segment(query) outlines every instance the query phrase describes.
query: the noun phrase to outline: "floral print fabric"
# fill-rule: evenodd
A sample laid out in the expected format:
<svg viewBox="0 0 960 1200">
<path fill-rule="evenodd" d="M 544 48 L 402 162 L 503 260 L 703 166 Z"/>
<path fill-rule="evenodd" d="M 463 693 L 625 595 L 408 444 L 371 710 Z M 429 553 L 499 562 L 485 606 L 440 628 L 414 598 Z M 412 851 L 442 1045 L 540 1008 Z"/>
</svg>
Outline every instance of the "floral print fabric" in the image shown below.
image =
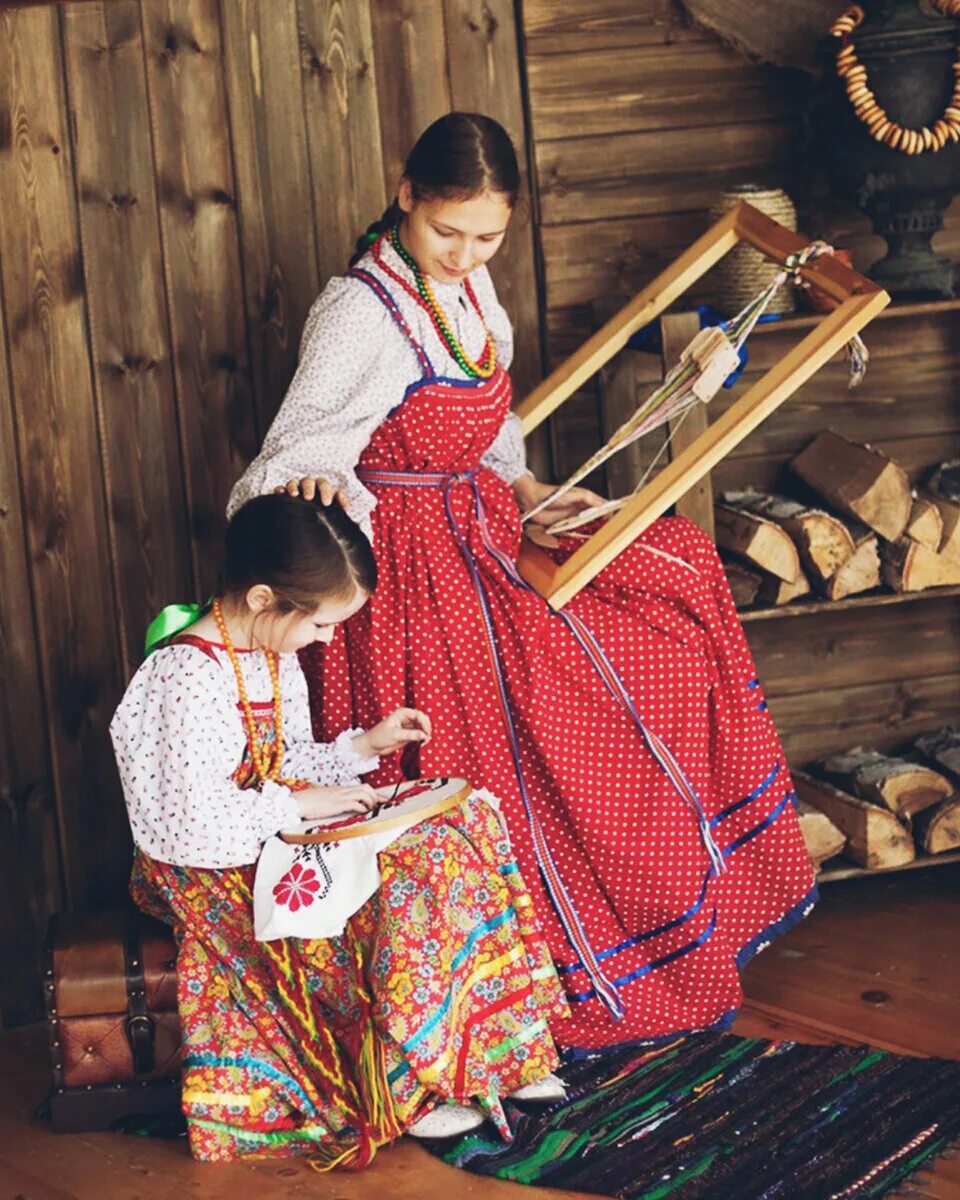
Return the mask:
<svg viewBox="0 0 960 1200">
<path fill-rule="evenodd" d="M 364 1166 L 380 1145 L 399 1135 L 433 1097 L 481 1101 L 504 1136 L 509 1134 L 498 1098 L 545 1075 L 557 1061 L 547 1022 L 562 1017 L 566 1005 L 497 813 L 483 799 L 473 799 L 406 832 L 380 854 L 381 888 L 350 920 L 340 938 L 255 940 L 252 921 L 253 867 L 212 870 L 163 864 L 138 852 L 131 889 L 139 906 L 173 924 L 179 938 L 178 999 L 184 1039 L 184 1105 L 194 1157 L 211 1161 L 264 1152 L 315 1155 L 326 1165 Z"/>
</svg>

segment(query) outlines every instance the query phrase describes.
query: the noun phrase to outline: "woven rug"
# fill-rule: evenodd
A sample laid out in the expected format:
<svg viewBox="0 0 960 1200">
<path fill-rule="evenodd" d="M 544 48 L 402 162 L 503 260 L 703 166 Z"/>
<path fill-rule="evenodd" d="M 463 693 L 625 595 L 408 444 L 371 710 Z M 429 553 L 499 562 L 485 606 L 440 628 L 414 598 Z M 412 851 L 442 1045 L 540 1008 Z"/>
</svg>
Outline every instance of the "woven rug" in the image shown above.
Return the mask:
<svg viewBox="0 0 960 1200">
<path fill-rule="evenodd" d="M 816 1046 L 702 1033 L 657 1047 L 596 1056 L 570 1064 L 561 1071 L 569 1091 L 568 1101 L 547 1109 L 514 1106 L 515 1142 L 507 1146 L 486 1130 L 432 1148 L 444 1161 L 475 1173 L 528 1183 L 635 1200 L 850 1200 L 884 1195 L 960 1137 L 960 1062 L 903 1057 L 862 1047 Z"/>
</svg>

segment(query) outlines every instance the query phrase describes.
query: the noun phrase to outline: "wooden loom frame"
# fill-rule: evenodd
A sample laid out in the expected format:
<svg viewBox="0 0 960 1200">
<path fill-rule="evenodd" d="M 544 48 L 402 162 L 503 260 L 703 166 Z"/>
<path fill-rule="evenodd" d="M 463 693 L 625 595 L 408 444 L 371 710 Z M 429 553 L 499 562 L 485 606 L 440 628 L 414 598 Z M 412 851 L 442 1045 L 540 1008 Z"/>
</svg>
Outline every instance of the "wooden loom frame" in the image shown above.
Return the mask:
<svg viewBox="0 0 960 1200">
<path fill-rule="evenodd" d="M 839 302 L 837 306 L 744 394 L 560 565 L 527 537 L 523 539 L 517 565 L 521 574 L 556 610 L 562 607 L 818 370 L 891 301 L 885 290 L 831 256 L 823 255 L 800 268 L 801 277 Z M 783 266 L 790 255 L 803 251 L 809 240 L 777 223 L 743 201 L 707 231 L 531 393 L 515 410 L 527 436 L 625 345 L 631 335 L 658 317 L 729 251 L 742 241 Z"/>
</svg>

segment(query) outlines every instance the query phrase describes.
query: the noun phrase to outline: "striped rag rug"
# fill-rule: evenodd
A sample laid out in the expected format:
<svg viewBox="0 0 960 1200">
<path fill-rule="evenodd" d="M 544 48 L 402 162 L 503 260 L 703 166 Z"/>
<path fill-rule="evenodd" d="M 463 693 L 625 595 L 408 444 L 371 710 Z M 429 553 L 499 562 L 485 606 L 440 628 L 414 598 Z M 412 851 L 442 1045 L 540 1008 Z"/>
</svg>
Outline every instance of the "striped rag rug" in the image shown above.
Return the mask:
<svg viewBox="0 0 960 1200">
<path fill-rule="evenodd" d="M 474 1173 L 528 1183 L 633 1200 L 851 1200 L 884 1196 L 960 1138 L 960 1062 L 910 1058 L 862 1047 L 774 1042 L 712 1033 L 684 1037 L 659 1046 L 609 1052 L 572 1062 L 561 1071 L 568 1088 L 568 1101 L 547 1108 L 511 1107 L 515 1140 L 509 1145 L 483 1130 L 453 1142 L 431 1144 L 433 1151 L 449 1163 Z"/>
</svg>

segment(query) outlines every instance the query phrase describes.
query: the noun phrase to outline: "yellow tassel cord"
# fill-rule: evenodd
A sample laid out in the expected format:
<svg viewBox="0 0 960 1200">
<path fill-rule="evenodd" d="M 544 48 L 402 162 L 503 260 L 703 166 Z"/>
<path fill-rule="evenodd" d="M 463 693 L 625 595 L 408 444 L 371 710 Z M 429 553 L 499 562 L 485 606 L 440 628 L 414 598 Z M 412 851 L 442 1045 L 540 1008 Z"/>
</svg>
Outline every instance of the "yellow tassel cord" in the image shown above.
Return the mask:
<svg viewBox="0 0 960 1200">
<path fill-rule="evenodd" d="M 379 1147 L 396 1139 L 404 1133 L 405 1123 L 397 1110 L 389 1084 L 385 1046 L 374 1026 L 371 995 L 363 987 L 363 952 L 359 941 L 354 937 L 354 951 L 356 967 L 356 984 L 361 1007 L 360 1021 L 364 1024 L 357 1066 L 359 1101 L 356 1113 L 351 1115 L 358 1125 L 359 1139 L 350 1145 L 334 1144 L 320 1147 L 317 1156 L 310 1159 L 310 1165 L 319 1172 L 325 1173 L 337 1168 L 355 1170 L 363 1169 L 373 1160 Z"/>
</svg>

